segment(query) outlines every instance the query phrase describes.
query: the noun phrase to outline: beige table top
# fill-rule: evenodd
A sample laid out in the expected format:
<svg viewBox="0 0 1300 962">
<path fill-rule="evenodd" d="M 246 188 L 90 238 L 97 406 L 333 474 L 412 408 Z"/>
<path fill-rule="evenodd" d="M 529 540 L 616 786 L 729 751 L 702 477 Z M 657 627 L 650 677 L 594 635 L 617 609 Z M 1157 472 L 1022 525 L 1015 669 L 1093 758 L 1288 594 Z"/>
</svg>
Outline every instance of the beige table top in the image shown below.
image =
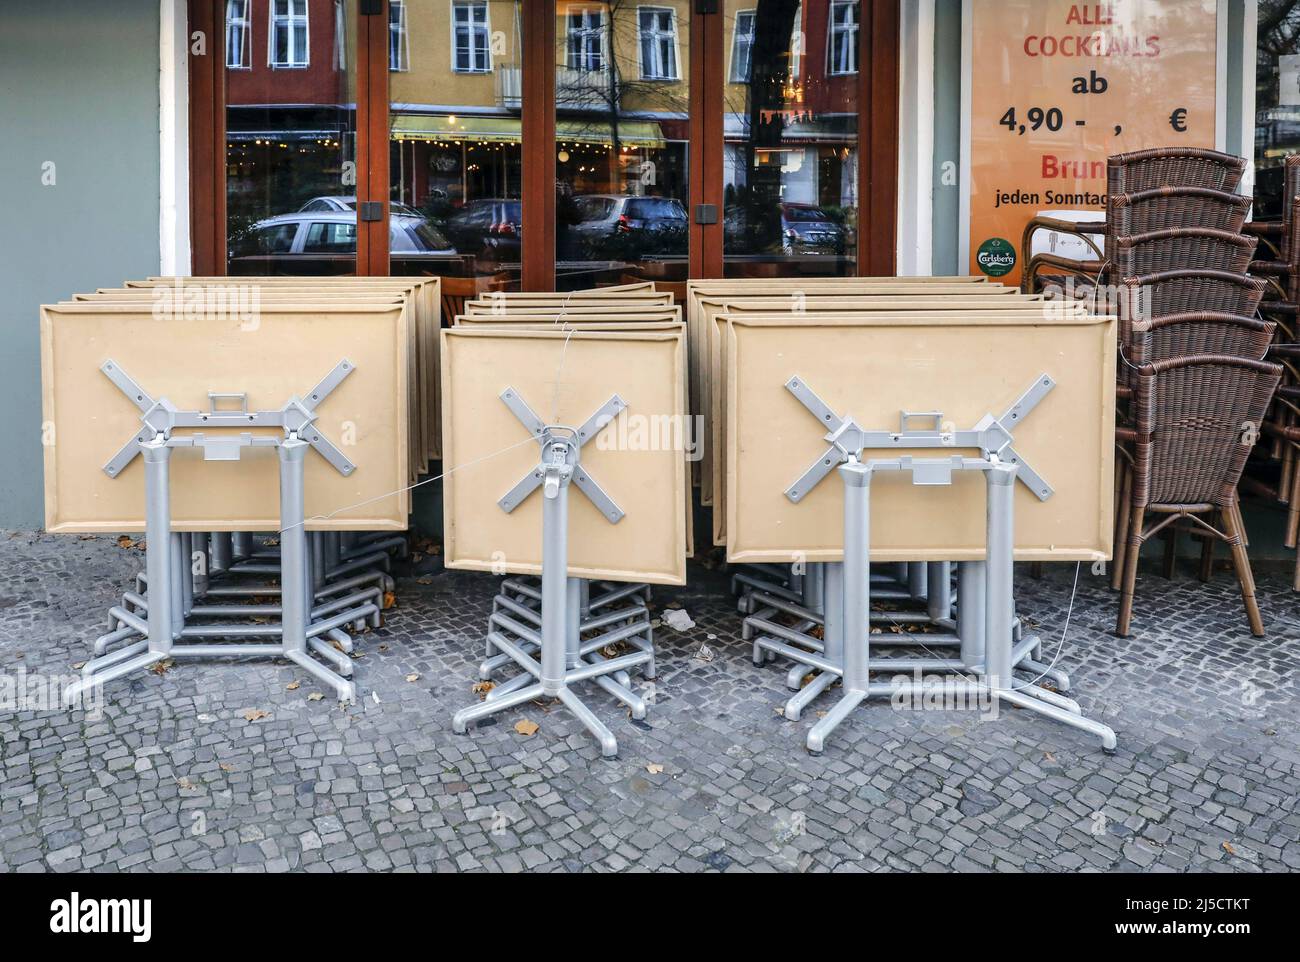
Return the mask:
<svg viewBox="0 0 1300 962">
<path fill-rule="evenodd" d="M 897 430 L 901 411 L 941 411 L 943 422 L 956 429 L 972 428 L 984 414 L 1000 415 L 1044 373 L 1056 379 L 1057 385 L 1014 431 L 1016 450 L 1056 491 L 1042 502 L 1018 481 L 1015 497 L 1017 558 L 1024 560 L 1097 560 L 1110 557 L 1112 547 L 1115 319 L 1091 316 L 1050 320 L 1015 314 L 953 313 L 938 318 L 924 313 L 871 314 L 792 325 L 788 316 L 733 318 L 727 328 L 726 537 L 730 562 L 836 561 L 842 559 L 842 490 L 837 476 L 828 477 L 796 504 L 784 493 L 827 448 L 822 428 L 784 386 L 791 377 L 800 377 L 837 415 L 852 415 L 865 430 Z M 872 482 L 871 544 L 873 561 L 975 560 L 983 557 L 985 514 L 984 479 L 977 475 L 955 473 L 951 487 L 917 487 L 906 473 L 880 473 Z M 898 450 L 866 452 L 867 457 L 898 457 Z M 947 454 L 974 454 L 956 449 L 941 449 Z"/>
<path fill-rule="evenodd" d="M 687 477 L 683 452 L 639 432 L 663 419 L 680 421 L 685 414 L 684 341 L 681 330 L 634 332 L 559 332 L 516 329 L 457 327 L 443 331 L 444 435 L 448 474 L 444 482 L 445 551 L 448 568 L 538 574 L 541 566 L 542 494 L 537 490 L 508 515 L 496 502 L 538 464 L 539 447 L 499 397 L 507 388 L 515 391 L 544 420 L 579 426 L 616 393 L 629 404 L 626 410 L 581 452 L 581 465 L 626 514 L 612 525 L 579 490 L 571 488 L 569 498 L 569 575 L 576 577 L 673 584 L 685 582 Z"/>
<path fill-rule="evenodd" d="M 138 456 L 115 480 L 101 469 L 141 427 L 139 410 L 99 370 L 111 358 L 155 399 L 166 398 L 179 409 L 208 410 L 208 392 L 246 392 L 250 410 L 279 408 L 293 395 L 308 392 L 344 358 L 355 366 L 354 372 L 320 404 L 318 426 L 358 467 L 346 478 L 314 451 L 306 461 L 306 509 L 309 517 L 337 513 L 308 523 L 309 530 L 402 530 L 409 516 L 408 455 L 407 313 L 401 304 L 287 306 L 263 306 L 258 325 L 246 329 L 234 318 L 167 319 L 140 305 L 88 303 L 43 306 L 41 316 L 43 417 L 54 440 L 45 447 L 46 529 L 55 532 L 100 533 L 144 530 L 143 462 Z M 173 529 L 180 531 L 278 531 L 278 458 L 273 448 L 245 448 L 240 462 L 204 462 L 196 449 L 176 449 L 171 462 Z M 253 434 L 277 434 L 279 429 L 256 429 Z"/>
</svg>

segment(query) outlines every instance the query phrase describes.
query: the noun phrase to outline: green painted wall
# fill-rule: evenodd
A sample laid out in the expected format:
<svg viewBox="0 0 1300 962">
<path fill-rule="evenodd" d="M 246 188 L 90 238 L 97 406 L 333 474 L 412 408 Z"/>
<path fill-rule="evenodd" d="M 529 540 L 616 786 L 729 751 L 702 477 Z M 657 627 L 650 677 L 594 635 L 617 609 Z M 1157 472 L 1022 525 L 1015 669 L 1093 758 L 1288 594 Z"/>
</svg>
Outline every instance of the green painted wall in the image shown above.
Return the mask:
<svg viewBox="0 0 1300 962">
<path fill-rule="evenodd" d="M 33 528 L 43 523 L 38 311 L 39 304 L 159 271 L 159 5 L 157 0 L 43 0 L 39 3 L 4 4 L 0 12 L 0 245 L 0 481 L 0 528 Z M 53 186 L 41 183 L 46 163 L 52 163 Z"/>
</svg>

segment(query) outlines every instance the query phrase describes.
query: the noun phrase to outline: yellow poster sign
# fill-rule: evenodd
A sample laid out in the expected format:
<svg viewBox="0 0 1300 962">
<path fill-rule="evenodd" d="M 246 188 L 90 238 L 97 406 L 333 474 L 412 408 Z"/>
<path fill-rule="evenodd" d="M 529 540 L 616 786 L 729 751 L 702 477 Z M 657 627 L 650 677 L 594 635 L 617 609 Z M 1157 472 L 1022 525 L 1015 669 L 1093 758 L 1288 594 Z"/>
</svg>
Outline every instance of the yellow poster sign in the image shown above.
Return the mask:
<svg viewBox="0 0 1300 962">
<path fill-rule="evenodd" d="M 1115 0 L 1109 3 L 1072 3 L 1061 0 L 967 0 L 970 26 L 969 87 L 969 271 L 1016 284 L 1022 272 L 1021 237 L 1027 221 L 1041 213 L 1069 220 L 1099 220 L 1094 212 L 1105 209 L 1106 159 L 1112 154 L 1156 146 L 1214 147 L 1216 131 L 1217 0 Z M 1034 249 L 1087 260 L 1091 251 L 1069 235 L 1038 231 Z"/>
</svg>

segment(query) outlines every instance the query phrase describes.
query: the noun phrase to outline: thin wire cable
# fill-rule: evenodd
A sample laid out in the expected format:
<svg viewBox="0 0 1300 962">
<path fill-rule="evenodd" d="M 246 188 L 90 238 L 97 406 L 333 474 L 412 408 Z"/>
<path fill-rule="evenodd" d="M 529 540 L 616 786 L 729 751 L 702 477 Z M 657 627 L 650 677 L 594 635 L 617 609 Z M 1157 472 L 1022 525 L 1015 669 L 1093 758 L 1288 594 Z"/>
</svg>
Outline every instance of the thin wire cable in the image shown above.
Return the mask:
<svg viewBox="0 0 1300 962">
<path fill-rule="evenodd" d="M 295 524 L 280 529 L 281 534 L 294 528 L 312 522 L 329 520 L 341 513 L 406 492 L 446 477 L 479 463 L 489 460 L 525 444 L 536 442 L 540 439 L 541 434 L 530 434 L 527 438 L 494 452 L 453 467 L 440 474 L 401 488 L 351 504 L 336 509 L 326 514 L 313 516 Z"/>
</svg>

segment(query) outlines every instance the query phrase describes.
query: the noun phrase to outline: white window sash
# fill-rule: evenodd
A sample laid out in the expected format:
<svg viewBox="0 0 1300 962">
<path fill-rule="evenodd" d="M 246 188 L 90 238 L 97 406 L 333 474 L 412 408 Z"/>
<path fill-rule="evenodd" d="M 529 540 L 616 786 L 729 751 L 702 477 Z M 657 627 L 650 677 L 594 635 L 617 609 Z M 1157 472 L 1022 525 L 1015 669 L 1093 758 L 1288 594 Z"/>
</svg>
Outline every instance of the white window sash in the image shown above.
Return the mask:
<svg viewBox="0 0 1300 962">
<path fill-rule="evenodd" d="M 389 0 L 389 70 L 401 72 L 410 70 L 409 55 L 409 39 L 407 25 L 407 8 L 404 0 Z M 397 12 L 397 19 L 394 23 L 393 13 Z M 397 55 L 395 64 L 393 53 Z M 396 41 L 396 49 L 394 45 L 394 34 Z"/>
<path fill-rule="evenodd" d="M 251 69 L 250 51 L 251 43 L 250 19 L 251 15 L 249 8 L 251 0 L 228 0 L 226 7 L 226 25 L 225 29 L 226 51 L 226 67 L 233 69 Z M 238 44 L 237 56 L 232 59 L 232 29 Z M 236 16 L 232 16 L 232 8 L 236 8 L 241 12 Z"/>
<path fill-rule="evenodd" d="M 733 41 L 731 53 L 732 60 L 728 79 L 733 83 L 749 83 L 752 63 L 752 50 L 756 25 L 756 11 L 752 9 L 737 12 L 733 27 Z M 742 21 L 747 24 L 745 29 L 741 29 Z"/>
<path fill-rule="evenodd" d="M 830 24 L 828 32 L 828 57 L 827 72 L 831 75 L 855 75 L 859 70 L 857 52 L 860 24 L 857 18 L 859 8 L 856 0 L 833 0 L 830 12 Z M 842 11 L 848 11 L 848 16 L 842 22 L 839 18 Z"/>
<path fill-rule="evenodd" d="M 679 79 L 677 48 L 677 22 L 674 9 L 665 7 L 638 7 L 637 12 L 638 50 L 641 80 L 675 81 Z M 650 63 L 646 63 L 647 39 L 649 43 Z M 650 21 L 647 29 L 645 22 L 647 16 Z"/>
<path fill-rule="evenodd" d="M 282 15 L 276 13 L 277 0 L 271 0 L 269 6 L 268 65 L 274 68 L 304 69 L 310 65 L 310 27 L 307 0 L 284 0 L 286 13 Z M 286 59 L 282 61 L 276 59 L 277 29 L 283 24 L 286 38 Z M 298 39 L 300 26 L 301 28 L 301 50 Z"/>
<path fill-rule="evenodd" d="M 455 0 L 452 4 L 452 50 L 451 65 L 453 73 L 489 73 L 493 70 L 490 40 L 490 15 L 486 0 Z M 467 58 L 465 64 L 460 63 L 462 53 Z M 460 42 L 463 33 L 464 43 Z"/>
</svg>

